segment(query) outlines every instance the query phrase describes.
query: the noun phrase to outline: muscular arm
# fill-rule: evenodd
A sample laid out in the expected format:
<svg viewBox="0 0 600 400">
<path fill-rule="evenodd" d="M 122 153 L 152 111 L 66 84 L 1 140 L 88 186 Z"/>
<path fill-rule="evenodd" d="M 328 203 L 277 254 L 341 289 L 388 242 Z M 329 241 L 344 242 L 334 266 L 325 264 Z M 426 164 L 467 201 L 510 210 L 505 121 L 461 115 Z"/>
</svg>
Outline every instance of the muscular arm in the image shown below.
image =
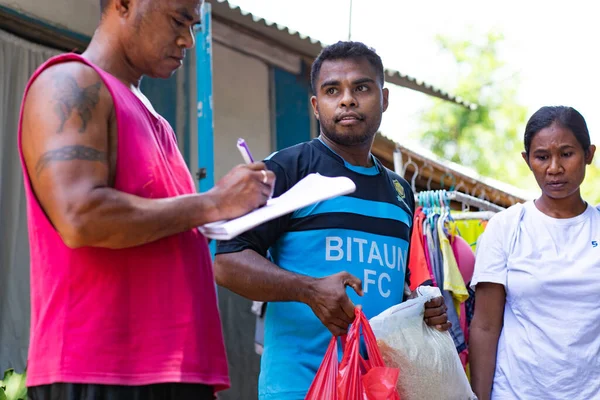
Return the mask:
<svg viewBox="0 0 600 400">
<path fill-rule="evenodd" d="M 477 285 L 475 314 L 470 329 L 470 350 L 471 378 L 473 390 L 480 400 L 490 400 L 496 362 L 497 345 L 503 324 L 503 316 L 506 297 L 504 286 L 492 283 L 481 283 Z"/>
<path fill-rule="evenodd" d="M 359 295 L 363 294 L 361 281 L 347 272 L 343 272 L 323 278 L 314 278 L 290 272 L 283 269 L 274 264 L 253 250 L 247 249 L 240 252 L 220 254 L 215 257 L 215 277 L 218 284 L 244 297 L 257 301 L 271 302 L 280 301 L 291 301 L 302 302 L 310 306 L 313 311 L 325 326 L 335 335 L 346 334 L 348 326 L 354 318 L 354 306 L 347 295 L 344 287 L 351 286 Z"/>
<path fill-rule="evenodd" d="M 113 103 L 110 95 L 95 71 L 81 63 L 67 63 L 49 68 L 38 77 L 28 93 L 24 107 L 22 145 L 26 165 L 33 189 L 41 206 L 67 246 L 74 248 L 88 246 L 111 248 L 123 248 L 137 246 L 188 230 L 206 223 L 243 214 L 267 200 L 271 186 L 262 184 L 261 172 L 245 170 L 241 167 L 233 171 L 248 193 L 265 192 L 264 196 L 251 195 L 249 204 L 242 206 L 222 203 L 228 188 L 225 183 L 206 194 L 195 194 L 163 199 L 147 199 L 115 190 L 110 184 L 113 176 L 111 146 L 108 133 Z"/>
<path fill-rule="evenodd" d="M 215 257 L 215 277 L 217 284 L 251 300 L 264 302 L 285 301 L 307 302 L 310 295 L 311 287 L 317 279 L 284 270 L 253 250 L 247 249 L 240 252 L 220 254 Z"/>
</svg>

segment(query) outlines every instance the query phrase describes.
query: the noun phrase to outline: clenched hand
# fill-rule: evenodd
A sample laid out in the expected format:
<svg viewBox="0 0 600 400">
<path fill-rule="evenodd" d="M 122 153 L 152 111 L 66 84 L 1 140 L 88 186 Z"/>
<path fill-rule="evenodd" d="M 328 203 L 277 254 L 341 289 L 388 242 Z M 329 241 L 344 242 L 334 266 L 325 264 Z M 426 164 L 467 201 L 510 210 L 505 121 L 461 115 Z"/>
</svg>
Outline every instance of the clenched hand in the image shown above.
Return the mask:
<svg viewBox="0 0 600 400">
<path fill-rule="evenodd" d="M 232 219 L 243 215 L 259 207 L 264 205 L 272 194 L 275 180 L 275 174 L 271 171 L 267 170 L 263 162 L 257 162 L 251 164 L 243 165 L 239 165 L 231 170 L 230 172 L 217 182 L 211 192 L 215 199 L 215 205 L 219 212 L 220 219 Z"/>
<path fill-rule="evenodd" d="M 341 272 L 334 275 L 322 278 L 315 279 L 310 288 L 308 297 L 306 302 L 315 314 L 334 336 L 340 336 L 347 333 L 349 324 L 353 322 L 355 316 L 354 311 L 355 307 L 346 292 L 346 286 L 351 286 L 359 296 L 363 296 L 362 285 L 361 280 L 347 272 Z"/>
<path fill-rule="evenodd" d="M 448 320 L 447 311 L 447 307 L 445 304 L 444 298 L 440 296 L 431 300 L 425 304 L 425 308 L 424 319 L 427 325 L 431 326 L 435 328 L 440 331 L 447 331 L 453 325 Z"/>
</svg>

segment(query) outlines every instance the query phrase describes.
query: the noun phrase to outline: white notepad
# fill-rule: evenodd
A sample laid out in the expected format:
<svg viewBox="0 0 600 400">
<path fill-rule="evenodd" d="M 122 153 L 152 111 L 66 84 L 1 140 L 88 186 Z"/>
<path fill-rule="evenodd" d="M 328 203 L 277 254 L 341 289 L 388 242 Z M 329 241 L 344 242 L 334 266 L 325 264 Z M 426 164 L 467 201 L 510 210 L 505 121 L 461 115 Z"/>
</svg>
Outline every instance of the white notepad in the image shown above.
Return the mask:
<svg viewBox="0 0 600 400">
<path fill-rule="evenodd" d="M 228 240 L 263 223 L 318 202 L 354 192 L 356 187 L 353 181 L 346 177 L 326 177 L 313 172 L 302 179 L 286 192 L 275 198 L 269 200 L 266 205 L 247 214 L 232 220 L 212 222 L 198 228 L 206 237 L 218 240 Z"/>
</svg>

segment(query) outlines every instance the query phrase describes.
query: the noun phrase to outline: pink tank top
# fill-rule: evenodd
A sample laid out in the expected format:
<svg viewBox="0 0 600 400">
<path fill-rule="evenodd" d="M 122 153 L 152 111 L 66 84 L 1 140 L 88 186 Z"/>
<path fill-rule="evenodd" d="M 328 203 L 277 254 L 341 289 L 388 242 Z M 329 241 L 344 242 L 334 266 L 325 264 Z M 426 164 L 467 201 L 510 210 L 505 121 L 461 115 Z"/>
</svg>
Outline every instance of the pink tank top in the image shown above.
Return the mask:
<svg viewBox="0 0 600 400">
<path fill-rule="evenodd" d="M 19 147 L 24 173 L 30 247 L 31 303 L 31 323 L 27 383 L 32 386 L 61 382 L 124 385 L 143 385 L 168 382 L 198 383 L 215 386 L 218 391 L 229 386 L 226 356 L 217 305 L 216 290 L 207 240 L 196 229 L 137 247 L 118 250 L 95 248 L 70 249 L 64 243 L 45 215 L 34 194 L 23 161 L 20 125 L 19 132 Z M 31 84 L 44 69 L 61 62 L 76 61 L 87 64 L 99 74 L 113 98 L 118 128 L 118 144 L 115 189 L 146 198 L 163 198 L 195 193 L 194 182 L 178 149 L 173 130 L 163 118 L 154 116 L 132 92 L 116 78 L 76 54 L 64 54 L 51 59 L 39 68 L 30 80 L 25 96 Z"/>
</svg>

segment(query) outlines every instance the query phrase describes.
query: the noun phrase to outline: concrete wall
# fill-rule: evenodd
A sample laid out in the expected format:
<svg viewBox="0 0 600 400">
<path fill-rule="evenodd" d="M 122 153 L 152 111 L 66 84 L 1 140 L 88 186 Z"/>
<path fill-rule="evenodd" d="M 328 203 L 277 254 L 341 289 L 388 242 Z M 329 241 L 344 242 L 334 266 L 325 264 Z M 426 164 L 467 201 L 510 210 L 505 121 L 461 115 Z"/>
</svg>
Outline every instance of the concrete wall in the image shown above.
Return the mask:
<svg viewBox="0 0 600 400">
<path fill-rule="evenodd" d="M 269 155 L 272 150 L 270 100 L 269 90 L 270 86 L 269 68 L 266 64 L 254 58 L 247 56 L 215 43 L 213 49 L 213 66 L 214 122 L 215 182 L 222 177 L 234 166 L 243 162 L 236 148 L 236 140 L 241 137 L 247 141 L 255 159 L 259 160 Z"/>
<path fill-rule="evenodd" d="M 270 87 L 269 66 L 257 58 L 246 55 L 214 42 L 213 53 L 214 89 L 214 120 L 215 182 L 242 160 L 235 147 L 235 142 L 238 137 L 244 137 L 248 142 L 256 159 L 261 159 L 269 155 L 273 149 L 269 93 Z M 0 0 L 0 4 L 52 25 L 89 36 L 93 34 L 100 17 L 99 0 Z M 186 157 L 194 173 L 198 167 L 196 161 L 197 157 L 196 138 L 190 137 L 188 141 L 189 147 Z M 172 123 L 180 139 L 182 150 L 184 141 L 182 127 L 188 123 L 187 117 L 183 123 Z M 194 110 L 195 102 L 191 99 L 190 106 Z M 191 128 L 191 136 L 197 133 Z M 194 84 L 191 79 L 184 83 Z M 182 100 L 178 90 L 178 99 Z M 178 122 L 182 122 L 182 118 L 177 118 Z"/>
<path fill-rule="evenodd" d="M 236 148 L 236 140 L 242 136 L 248 143 L 255 159 L 261 160 L 272 152 L 270 98 L 271 79 L 268 66 L 264 62 L 231 49 L 221 44 L 213 43 L 214 144 L 215 164 L 214 178 L 216 182 L 234 166 L 243 162 L 241 156 Z M 256 317 L 251 312 L 251 302 L 219 286 L 218 295 L 230 370 L 231 389 L 219 394 L 219 400 L 255 400 L 257 396 L 257 387 L 260 359 L 254 350 L 254 340 Z"/>
<path fill-rule="evenodd" d="M 88 36 L 92 36 L 99 21 L 100 17 L 99 0 L 79 0 L 75 1 L 71 0 L 0 0 L 0 4 L 27 15 L 60 28 L 64 28 Z"/>
</svg>

